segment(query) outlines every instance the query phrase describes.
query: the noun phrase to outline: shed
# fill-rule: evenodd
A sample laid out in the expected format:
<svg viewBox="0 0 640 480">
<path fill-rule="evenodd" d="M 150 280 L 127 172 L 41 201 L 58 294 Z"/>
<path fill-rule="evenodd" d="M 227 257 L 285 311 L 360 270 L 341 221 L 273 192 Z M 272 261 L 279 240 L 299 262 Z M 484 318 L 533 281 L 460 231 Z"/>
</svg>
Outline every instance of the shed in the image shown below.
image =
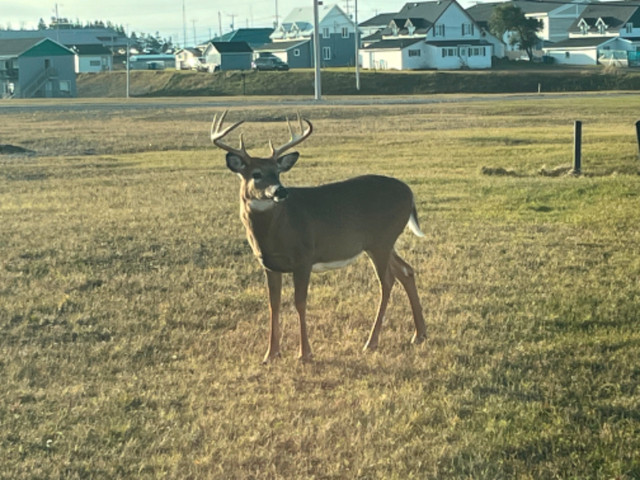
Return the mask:
<svg viewBox="0 0 640 480">
<path fill-rule="evenodd" d="M 208 44 L 203 53 L 204 62 L 208 67 L 210 71 L 218 70 L 246 70 L 251 69 L 251 65 L 253 54 L 252 48 L 245 42 L 221 42 L 213 41 Z"/>
</svg>

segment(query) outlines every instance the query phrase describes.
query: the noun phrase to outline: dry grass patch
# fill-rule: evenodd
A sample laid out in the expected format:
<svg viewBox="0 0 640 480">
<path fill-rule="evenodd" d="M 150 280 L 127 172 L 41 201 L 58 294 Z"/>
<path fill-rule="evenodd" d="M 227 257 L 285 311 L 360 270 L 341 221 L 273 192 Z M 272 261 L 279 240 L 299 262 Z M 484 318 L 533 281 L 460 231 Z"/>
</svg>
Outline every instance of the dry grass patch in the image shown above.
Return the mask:
<svg viewBox="0 0 640 480">
<path fill-rule="evenodd" d="M 263 274 L 248 249 L 238 216 L 237 179 L 223 166 L 223 155 L 209 145 L 208 131 L 213 112 L 195 106 L 113 110 L 89 106 L 83 111 L 7 112 L 5 142 L 27 146 L 38 153 L 30 157 L 0 156 L 0 406 L 2 475 L 7 478 L 633 478 L 640 476 L 640 380 L 637 314 L 640 309 L 640 240 L 636 148 L 631 130 L 638 107 L 635 97 L 528 101 L 361 107 L 316 106 L 300 108 L 317 130 L 304 146 L 298 167 L 284 178 L 285 184 L 310 185 L 368 172 L 396 175 L 413 187 L 426 240 L 402 235 L 398 248 L 416 270 L 430 336 L 423 346 L 411 347 L 410 309 L 400 288 L 394 290 L 378 353 L 366 355 L 360 351 L 374 316 L 378 294 L 372 267 L 364 260 L 345 270 L 312 277 L 309 304 L 310 337 L 317 361 L 307 366 L 296 362 L 297 328 L 290 280 L 283 293 L 283 359 L 266 367 L 260 365 L 267 338 L 267 303 Z M 613 134 L 614 147 L 599 133 L 585 140 L 584 170 L 595 176 L 551 179 L 532 174 L 544 165 L 567 163 L 573 118 L 582 118 L 591 131 Z M 248 148 L 266 149 L 266 138 L 284 139 L 283 108 L 241 106 L 230 113 L 230 121 L 246 117 Z M 521 177 L 479 175 L 482 165 L 513 169 L 515 155 Z M 524 140 L 505 145 L 505 137 Z"/>
</svg>

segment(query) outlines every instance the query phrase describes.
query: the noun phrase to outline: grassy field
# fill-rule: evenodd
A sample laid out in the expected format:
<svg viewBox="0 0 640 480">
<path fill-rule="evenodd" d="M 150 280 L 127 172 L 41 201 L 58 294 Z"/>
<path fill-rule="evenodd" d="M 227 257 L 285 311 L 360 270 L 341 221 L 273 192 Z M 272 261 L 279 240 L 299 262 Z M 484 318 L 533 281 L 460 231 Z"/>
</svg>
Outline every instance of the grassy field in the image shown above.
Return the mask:
<svg viewBox="0 0 640 480">
<path fill-rule="evenodd" d="M 260 363 L 267 346 L 268 314 L 263 272 L 251 255 L 238 215 L 237 178 L 224 167 L 224 154 L 208 143 L 211 109 L 161 106 L 136 110 L 87 106 L 85 110 L 1 110 L 2 142 L 33 149 L 33 155 L 0 155 L 0 479 L 82 478 L 363 479 L 640 478 L 640 165 L 634 129 L 640 97 L 615 96 L 360 107 L 306 106 L 301 113 L 313 121 L 316 133 L 299 148 L 303 157 L 283 181 L 290 185 L 311 185 L 365 173 L 390 174 L 407 181 L 414 190 L 425 240 L 403 233 L 397 249 L 415 267 L 430 337 L 422 346 L 411 346 L 412 323 L 409 305 L 400 287 L 394 290 L 377 353 L 360 352 L 375 314 L 378 292 L 373 270 L 364 258 L 347 269 L 312 277 L 308 316 L 314 363 L 297 362 L 297 325 L 290 278 L 284 285 L 283 358 L 265 367 Z M 247 118 L 244 130 L 250 150 L 267 152 L 267 138 L 285 139 L 284 108 L 254 107 L 245 103 L 232 110 L 229 121 Z M 542 177 L 539 170 L 571 165 L 573 120 L 583 120 L 583 176 Z M 483 170 L 513 175 L 485 175 Z"/>
</svg>

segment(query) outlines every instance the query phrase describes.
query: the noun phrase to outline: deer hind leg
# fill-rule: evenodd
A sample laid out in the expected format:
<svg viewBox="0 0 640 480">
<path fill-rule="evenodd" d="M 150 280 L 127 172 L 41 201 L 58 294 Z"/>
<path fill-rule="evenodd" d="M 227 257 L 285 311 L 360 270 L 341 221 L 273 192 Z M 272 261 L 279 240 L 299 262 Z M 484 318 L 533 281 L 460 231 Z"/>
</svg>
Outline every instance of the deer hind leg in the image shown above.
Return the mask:
<svg viewBox="0 0 640 480">
<path fill-rule="evenodd" d="M 426 328 L 422 309 L 415 282 L 414 269 L 394 251 L 392 253 L 389 265 L 394 277 L 398 279 L 403 286 L 408 296 L 412 310 L 415 326 L 415 332 L 411 343 L 417 344 L 422 343 L 426 338 Z"/>
<path fill-rule="evenodd" d="M 279 317 L 281 301 L 282 273 L 266 270 L 267 283 L 269 296 L 270 320 L 270 324 L 269 343 L 267 352 L 262 363 L 267 363 L 280 356 L 280 344 Z"/>
<path fill-rule="evenodd" d="M 294 289 L 294 303 L 299 316 L 300 330 L 300 350 L 299 359 L 303 361 L 310 361 L 312 358 L 312 354 L 308 337 L 306 322 L 306 306 L 311 270 L 310 268 L 299 271 L 294 271 L 293 275 Z"/>
<path fill-rule="evenodd" d="M 373 263 L 379 280 L 381 295 L 377 316 L 372 328 L 368 339 L 365 345 L 364 350 L 374 351 L 378 345 L 380 332 L 382 325 L 383 318 L 385 314 L 392 288 L 395 282 L 395 278 L 389 266 L 390 252 L 387 251 L 382 253 L 371 252 L 367 252 Z"/>
</svg>

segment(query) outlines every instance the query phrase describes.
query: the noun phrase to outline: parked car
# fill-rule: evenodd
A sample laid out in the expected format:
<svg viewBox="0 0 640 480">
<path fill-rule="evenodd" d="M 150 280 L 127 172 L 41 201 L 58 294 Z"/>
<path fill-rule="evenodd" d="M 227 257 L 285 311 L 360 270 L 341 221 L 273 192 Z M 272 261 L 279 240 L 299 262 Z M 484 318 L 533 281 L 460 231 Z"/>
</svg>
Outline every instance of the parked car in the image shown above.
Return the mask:
<svg viewBox="0 0 640 480">
<path fill-rule="evenodd" d="M 263 56 L 255 59 L 252 63 L 252 68 L 256 70 L 262 71 L 271 70 L 280 70 L 284 71 L 289 70 L 288 64 L 277 57 L 273 56 Z"/>
</svg>

